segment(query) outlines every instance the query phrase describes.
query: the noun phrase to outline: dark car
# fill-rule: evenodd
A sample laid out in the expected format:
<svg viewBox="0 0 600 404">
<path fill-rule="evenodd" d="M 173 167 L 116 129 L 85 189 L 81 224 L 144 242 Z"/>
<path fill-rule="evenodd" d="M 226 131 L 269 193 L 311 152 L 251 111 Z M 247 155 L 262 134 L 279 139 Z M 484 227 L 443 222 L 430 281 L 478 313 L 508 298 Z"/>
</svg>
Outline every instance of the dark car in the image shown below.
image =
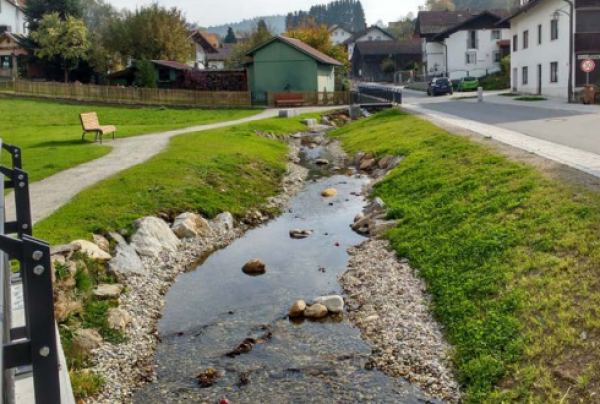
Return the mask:
<svg viewBox="0 0 600 404">
<path fill-rule="evenodd" d="M 428 84 L 427 95 L 429 96 L 433 96 L 445 94 L 453 94 L 453 87 L 451 81 L 447 78 L 435 78 Z"/>
</svg>

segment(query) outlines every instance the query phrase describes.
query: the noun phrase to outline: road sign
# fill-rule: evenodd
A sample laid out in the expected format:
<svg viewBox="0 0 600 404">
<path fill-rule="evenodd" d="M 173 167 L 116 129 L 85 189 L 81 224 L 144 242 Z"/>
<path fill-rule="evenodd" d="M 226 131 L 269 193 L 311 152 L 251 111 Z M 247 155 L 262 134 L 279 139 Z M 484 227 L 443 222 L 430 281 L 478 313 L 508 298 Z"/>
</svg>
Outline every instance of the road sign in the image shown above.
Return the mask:
<svg viewBox="0 0 600 404">
<path fill-rule="evenodd" d="M 595 63 L 594 61 L 590 59 L 587 59 L 582 61 L 581 66 L 582 71 L 586 73 L 590 73 L 594 71 L 595 69 Z"/>
</svg>

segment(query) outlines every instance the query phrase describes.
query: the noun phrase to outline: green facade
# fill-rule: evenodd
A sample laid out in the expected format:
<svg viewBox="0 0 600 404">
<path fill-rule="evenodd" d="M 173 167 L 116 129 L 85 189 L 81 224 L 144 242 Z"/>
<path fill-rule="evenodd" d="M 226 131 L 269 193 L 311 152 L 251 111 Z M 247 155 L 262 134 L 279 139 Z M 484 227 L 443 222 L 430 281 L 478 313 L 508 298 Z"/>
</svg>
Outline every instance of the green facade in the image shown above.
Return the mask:
<svg viewBox="0 0 600 404">
<path fill-rule="evenodd" d="M 320 63 L 310 56 L 285 43 L 278 41 L 274 41 L 263 48 L 256 51 L 253 63 L 249 65 L 248 71 L 250 90 L 257 93 L 264 92 L 303 91 L 333 92 L 335 88 L 334 71 L 334 66 Z"/>
</svg>

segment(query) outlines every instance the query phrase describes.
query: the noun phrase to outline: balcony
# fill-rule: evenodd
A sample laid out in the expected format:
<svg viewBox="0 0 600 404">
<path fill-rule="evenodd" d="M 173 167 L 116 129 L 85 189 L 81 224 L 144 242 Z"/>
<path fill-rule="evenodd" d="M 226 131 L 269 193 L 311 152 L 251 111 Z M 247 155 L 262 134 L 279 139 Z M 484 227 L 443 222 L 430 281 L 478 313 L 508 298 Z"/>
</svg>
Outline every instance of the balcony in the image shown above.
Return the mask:
<svg viewBox="0 0 600 404">
<path fill-rule="evenodd" d="M 575 52 L 578 53 L 592 52 L 596 53 L 600 53 L 600 33 L 576 33 L 575 36 Z"/>
</svg>

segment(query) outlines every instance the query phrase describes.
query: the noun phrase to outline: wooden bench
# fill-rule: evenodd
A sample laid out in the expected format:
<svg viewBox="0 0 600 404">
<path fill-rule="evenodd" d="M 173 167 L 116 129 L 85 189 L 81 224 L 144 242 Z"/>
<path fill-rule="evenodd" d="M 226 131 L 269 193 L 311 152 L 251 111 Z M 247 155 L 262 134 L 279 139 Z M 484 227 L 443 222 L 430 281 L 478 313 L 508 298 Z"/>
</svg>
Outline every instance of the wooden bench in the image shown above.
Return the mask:
<svg viewBox="0 0 600 404">
<path fill-rule="evenodd" d="M 275 103 L 277 107 L 290 106 L 303 106 L 305 103 L 304 97 L 302 94 L 288 93 L 275 93 Z"/>
<path fill-rule="evenodd" d="M 111 125 L 105 126 L 100 126 L 98 118 L 97 113 L 93 112 L 91 113 L 86 113 L 80 114 L 80 118 L 83 130 L 82 141 L 83 143 L 84 138 L 87 133 L 91 132 L 95 133 L 95 137 L 94 141 L 100 140 L 101 145 L 102 143 L 103 136 L 112 133 L 113 140 L 115 139 L 116 127 Z"/>
</svg>

